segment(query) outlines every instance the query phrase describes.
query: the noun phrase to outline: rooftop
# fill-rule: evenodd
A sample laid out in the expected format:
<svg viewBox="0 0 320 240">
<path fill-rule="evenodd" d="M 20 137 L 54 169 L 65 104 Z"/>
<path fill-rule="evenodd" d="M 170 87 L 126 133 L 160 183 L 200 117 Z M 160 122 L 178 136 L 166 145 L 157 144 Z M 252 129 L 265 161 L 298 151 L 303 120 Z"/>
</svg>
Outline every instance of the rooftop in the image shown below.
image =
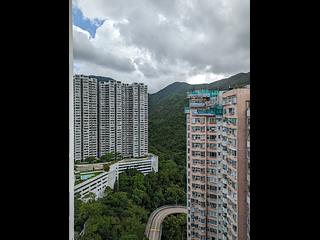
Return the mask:
<svg viewBox="0 0 320 240">
<path fill-rule="evenodd" d="M 202 89 L 198 89 L 200 90 L 195 90 L 187 92 L 187 98 L 198 97 L 214 97 L 219 95 L 219 90 Z"/>
</svg>

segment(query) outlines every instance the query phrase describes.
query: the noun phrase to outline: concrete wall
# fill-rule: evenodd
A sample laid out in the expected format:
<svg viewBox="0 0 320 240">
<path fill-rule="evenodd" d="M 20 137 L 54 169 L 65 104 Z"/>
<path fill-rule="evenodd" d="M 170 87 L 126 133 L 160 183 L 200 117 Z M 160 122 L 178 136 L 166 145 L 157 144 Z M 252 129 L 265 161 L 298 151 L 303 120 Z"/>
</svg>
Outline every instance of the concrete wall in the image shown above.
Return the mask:
<svg viewBox="0 0 320 240">
<path fill-rule="evenodd" d="M 100 163 L 95 163 L 97 164 L 83 164 L 75 165 L 75 170 L 78 171 L 82 172 L 85 171 L 101 170 L 103 170 L 103 168 L 104 164 Z"/>
</svg>

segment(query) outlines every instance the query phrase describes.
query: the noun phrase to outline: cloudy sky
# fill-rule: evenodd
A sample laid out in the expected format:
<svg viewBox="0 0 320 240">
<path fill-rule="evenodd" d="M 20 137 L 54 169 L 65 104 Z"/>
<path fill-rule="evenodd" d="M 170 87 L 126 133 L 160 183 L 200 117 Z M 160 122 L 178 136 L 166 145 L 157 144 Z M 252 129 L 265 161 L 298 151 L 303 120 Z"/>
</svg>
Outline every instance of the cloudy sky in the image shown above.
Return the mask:
<svg viewBox="0 0 320 240">
<path fill-rule="evenodd" d="M 153 93 L 174 82 L 181 81 L 193 84 L 211 82 L 237 73 L 250 71 L 250 0 L 73 0 L 73 27 L 74 49 L 74 72 L 77 73 L 98 75 L 110 77 L 127 83 L 136 82 L 142 82 L 148 85 L 149 93 Z"/>
</svg>

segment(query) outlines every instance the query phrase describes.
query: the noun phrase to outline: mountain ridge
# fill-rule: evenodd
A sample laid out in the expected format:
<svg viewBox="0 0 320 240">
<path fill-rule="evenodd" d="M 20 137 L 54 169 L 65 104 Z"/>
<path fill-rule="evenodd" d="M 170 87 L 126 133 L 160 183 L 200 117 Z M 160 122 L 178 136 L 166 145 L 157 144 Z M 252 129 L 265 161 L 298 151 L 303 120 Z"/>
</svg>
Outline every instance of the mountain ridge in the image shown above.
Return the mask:
<svg viewBox="0 0 320 240">
<path fill-rule="evenodd" d="M 186 127 L 184 110 L 184 106 L 187 106 L 187 101 L 186 97 L 187 91 L 198 89 L 209 89 L 226 90 L 232 88 L 238 88 L 250 84 L 250 72 L 246 73 L 241 73 L 207 84 L 196 84 L 194 85 L 183 82 L 175 82 L 162 89 L 156 93 L 152 94 L 149 94 L 149 151 L 158 155 L 160 159 L 174 160 L 181 168 L 185 168 L 185 156 L 186 133 L 185 129 Z M 184 175 L 184 170 L 180 172 Z"/>
<path fill-rule="evenodd" d="M 186 82 L 178 81 L 180 82 L 174 82 L 159 90 L 158 92 L 152 94 L 157 94 L 167 88 L 169 88 L 173 85 L 177 85 L 179 84 L 188 85 L 189 87 L 196 86 L 194 87 L 201 86 L 209 86 L 220 85 L 221 83 L 224 84 L 224 82 L 231 78 L 236 78 L 241 77 L 247 75 L 249 76 L 249 82 L 250 80 L 250 72 L 245 73 L 243 72 L 236 74 L 226 78 L 220 79 L 210 83 L 196 84 L 190 84 Z"/>
</svg>

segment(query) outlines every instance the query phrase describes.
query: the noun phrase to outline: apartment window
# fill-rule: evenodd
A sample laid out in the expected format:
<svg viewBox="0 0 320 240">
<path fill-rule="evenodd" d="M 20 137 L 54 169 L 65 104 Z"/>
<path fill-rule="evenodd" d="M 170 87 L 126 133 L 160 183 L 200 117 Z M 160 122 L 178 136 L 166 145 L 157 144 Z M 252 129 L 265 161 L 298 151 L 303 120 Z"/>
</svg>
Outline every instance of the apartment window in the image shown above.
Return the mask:
<svg viewBox="0 0 320 240">
<path fill-rule="evenodd" d="M 208 219 L 208 223 L 210 224 L 217 225 L 217 221 L 212 219 Z"/>
<path fill-rule="evenodd" d="M 214 168 L 208 168 L 207 171 L 208 173 L 215 174 L 216 173 L 216 169 Z"/>
<path fill-rule="evenodd" d="M 215 211 L 208 211 L 208 215 L 211 217 L 216 217 L 217 216 L 217 212 Z"/>
<path fill-rule="evenodd" d="M 211 199 L 217 199 L 217 195 L 213 194 L 210 194 L 209 197 Z"/>
<path fill-rule="evenodd" d="M 216 135 L 207 135 L 207 140 L 212 141 L 216 140 Z"/>
<path fill-rule="evenodd" d="M 212 117 L 209 117 L 208 120 L 209 123 L 212 124 L 216 124 L 216 118 Z"/>
<path fill-rule="evenodd" d="M 235 118 L 227 118 L 228 125 L 229 124 L 231 124 L 236 125 L 237 121 L 237 119 Z"/>
<path fill-rule="evenodd" d="M 235 150 L 231 150 L 231 154 L 236 157 L 237 155 L 237 151 Z"/>
<path fill-rule="evenodd" d="M 192 151 L 192 156 L 196 156 L 205 157 L 205 152 L 201 151 Z"/>
<path fill-rule="evenodd" d="M 214 143 L 208 143 L 207 146 L 207 148 L 212 149 L 216 149 L 216 144 Z"/>
<path fill-rule="evenodd" d="M 200 214 L 201 216 L 205 216 L 206 212 L 205 210 L 200 210 Z M 201 221 L 203 224 L 204 222 L 204 219 L 200 219 L 203 220 L 203 222 Z"/>
<path fill-rule="evenodd" d="M 230 115 L 234 115 L 235 113 L 235 109 L 233 108 L 229 108 L 228 111 L 229 116 Z"/>
<path fill-rule="evenodd" d="M 195 132 L 200 131 L 201 132 L 205 132 L 205 127 L 203 126 L 192 126 L 192 131 Z"/>
<path fill-rule="evenodd" d="M 207 126 L 207 131 L 210 132 L 215 132 L 216 131 L 216 127 L 212 126 Z"/>
<path fill-rule="evenodd" d="M 217 155 L 217 153 L 215 152 L 208 152 L 208 156 L 210 157 L 214 157 L 214 159 Z"/>
<path fill-rule="evenodd" d="M 208 189 L 211 191 L 217 191 L 217 187 L 215 186 L 208 185 Z"/>
<path fill-rule="evenodd" d="M 217 204 L 216 203 L 208 202 L 209 207 L 212 208 L 216 209 L 217 208 Z"/>
<path fill-rule="evenodd" d="M 205 148 L 205 144 L 203 143 L 192 143 L 192 148 L 199 148 L 204 149 Z"/>
<path fill-rule="evenodd" d="M 204 140 L 205 139 L 205 135 L 197 134 L 193 134 L 192 137 L 193 140 Z"/>
<path fill-rule="evenodd" d="M 203 118 L 192 118 L 192 122 L 191 120 L 192 124 L 204 124 L 205 123 L 205 119 Z"/>
</svg>

